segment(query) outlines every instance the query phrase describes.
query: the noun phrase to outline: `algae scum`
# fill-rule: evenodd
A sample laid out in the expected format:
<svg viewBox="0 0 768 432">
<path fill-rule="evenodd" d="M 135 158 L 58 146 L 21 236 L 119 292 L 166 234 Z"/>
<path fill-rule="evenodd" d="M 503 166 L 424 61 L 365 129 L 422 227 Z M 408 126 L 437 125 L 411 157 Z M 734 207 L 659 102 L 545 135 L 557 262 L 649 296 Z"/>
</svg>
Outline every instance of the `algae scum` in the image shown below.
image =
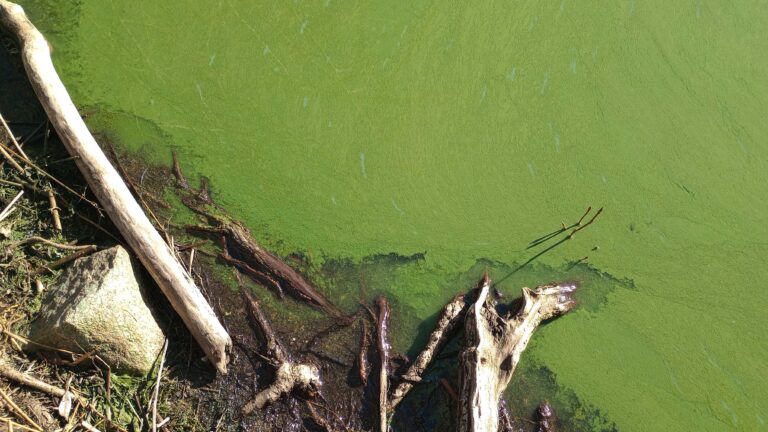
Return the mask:
<svg viewBox="0 0 768 432">
<path fill-rule="evenodd" d="M 317 269 L 314 276 L 338 304 L 355 304 L 361 268 L 373 292 L 385 291 L 397 307 L 396 345 L 407 351 L 432 314 L 487 267 L 499 278 L 540 250 L 525 247 L 532 240 L 578 217 L 587 205 L 607 207 L 600 221 L 505 281 L 508 291 L 569 276 L 567 271 L 583 271 L 585 306 L 536 333 L 509 396 L 526 408 L 537 401 L 521 399 L 523 390 L 538 389 L 530 398 L 551 398 L 576 429 L 609 428 L 624 430 L 755 430 L 767 428 L 768 396 L 764 367 L 768 361 L 766 272 L 768 195 L 768 121 L 768 54 L 768 8 L 756 1 L 485 2 L 481 3 L 379 1 L 369 4 L 331 0 L 312 2 L 142 2 L 85 0 L 75 3 L 24 1 L 25 7 L 55 48 L 54 59 L 76 102 L 90 114 L 92 128 L 109 130 L 123 146 L 166 164 L 170 148 L 178 149 L 186 170 L 210 176 L 218 202 L 246 221 L 260 240 L 283 255 L 299 252 Z M 390 256 L 419 257 L 406 262 L 369 258 Z M 589 266 L 569 264 L 588 254 Z"/>
</svg>

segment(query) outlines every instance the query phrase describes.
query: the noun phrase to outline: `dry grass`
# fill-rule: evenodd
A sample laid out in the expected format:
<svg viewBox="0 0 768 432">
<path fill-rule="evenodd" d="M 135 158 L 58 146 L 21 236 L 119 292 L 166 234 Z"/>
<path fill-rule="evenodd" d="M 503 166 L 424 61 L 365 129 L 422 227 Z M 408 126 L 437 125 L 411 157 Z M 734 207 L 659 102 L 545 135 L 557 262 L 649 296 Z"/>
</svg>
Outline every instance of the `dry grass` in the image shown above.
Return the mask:
<svg viewBox="0 0 768 432">
<path fill-rule="evenodd" d="M 31 388 L 0 374 L 0 430 L 66 430 L 132 431 L 151 430 L 151 401 L 157 370 L 144 377 L 113 375 L 95 353 L 52 351 L 44 357 L 27 355 L 22 349 L 26 341 L 23 336 L 25 327 L 35 316 L 47 287 L 54 283 L 72 255 L 84 253 L 74 245 L 113 246 L 120 237 L 93 203 L 74 164 L 56 143 L 56 137 L 39 134 L 36 140 L 46 139 L 46 147 L 31 140 L 27 144 L 28 162 L 9 147 L 7 134 L 0 130 L 0 142 L 24 169 L 23 174 L 0 155 L 0 213 L 8 207 L 0 222 L 0 361 L 8 370 L 21 372 L 32 378 L 77 395 L 68 413 L 60 409 L 62 397 Z M 158 400 L 158 423 L 169 417 L 162 430 L 205 430 L 196 421 L 191 403 L 178 399 L 185 385 L 165 374 L 161 378 Z M 49 190 L 55 198 L 59 211 L 52 213 Z M 61 221 L 62 230 L 56 229 L 55 213 Z"/>
</svg>

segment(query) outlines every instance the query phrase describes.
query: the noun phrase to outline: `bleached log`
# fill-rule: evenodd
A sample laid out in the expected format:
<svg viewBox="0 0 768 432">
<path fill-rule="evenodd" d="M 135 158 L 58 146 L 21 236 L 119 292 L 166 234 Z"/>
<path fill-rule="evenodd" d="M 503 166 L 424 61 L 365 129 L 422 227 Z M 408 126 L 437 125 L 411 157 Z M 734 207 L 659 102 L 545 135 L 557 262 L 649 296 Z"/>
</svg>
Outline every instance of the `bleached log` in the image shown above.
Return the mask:
<svg viewBox="0 0 768 432">
<path fill-rule="evenodd" d="M 465 322 L 466 347 L 460 355 L 460 394 L 458 432 L 497 432 L 499 425 L 499 401 L 510 380 L 533 333 L 542 321 L 564 314 L 576 306 L 571 294 L 577 289 L 574 285 L 548 285 L 539 287 L 534 290 L 523 288 L 523 304 L 519 311 L 511 317 L 501 316 L 496 312 L 496 297 L 489 293 L 491 288 L 491 282 L 486 274 L 481 282 L 477 300 L 469 308 Z"/>
<path fill-rule="evenodd" d="M 5 0 L 0 0 L 0 26 L 17 39 L 28 78 L 49 119 L 92 190 L 110 218 L 161 289 L 216 369 L 222 373 L 226 371 L 231 340 L 193 280 L 176 258 L 167 244 L 153 226 L 115 169 L 110 163 L 87 128 L 58 75 L 52 63 L 49 46 L 44 37 L 28 19 L 20 6 Z"/>
</svg>

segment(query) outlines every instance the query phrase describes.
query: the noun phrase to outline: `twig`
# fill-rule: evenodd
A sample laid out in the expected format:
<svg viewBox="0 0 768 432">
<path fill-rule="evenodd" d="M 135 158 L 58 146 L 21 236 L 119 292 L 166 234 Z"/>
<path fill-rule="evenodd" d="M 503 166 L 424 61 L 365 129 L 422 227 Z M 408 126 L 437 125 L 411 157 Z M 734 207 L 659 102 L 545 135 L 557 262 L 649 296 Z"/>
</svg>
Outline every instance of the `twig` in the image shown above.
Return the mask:
<svg viewBox="0 0 768 432">
<path fill-rule="evenodd" d="M 124 168 L 112 144 L 108 140 L 104 140 L 104 145 L 114 162 L 116 169 L 145 212 L 149 214 L 153 221 L 155 226 L 161 233 L 166 234 L 159 220 L 144 199 L 142 194 L 135 185 L 132 179 Z"/>
<path fill-rule="evenodd" d="M 94 245 L 88 245 L 88 246 L 45 266 L 39 268 L 35 270 L 33 274 L 37 276 L 44 274 L 46 271 L 50 272 L 60 267 L 65 264 L 96 251 L 97 247 Z"/>
<path fill-rule="evenodd" d="M 537 422 L 538 426 L 537 430 L 541 432 L 555 432 L 556 430 L 557 417 L 553 408 L 548 401 L 544 400 L 539 406 L 537 410 L 536 417 Z"/>
<path fill-rule="evenodd" d="M 22 149 L 15 137 L 13 133 L 6 122 L 1 113 L 0 115 L 0 121 L 10 138 L 12 142 L 18 151 L 23 157 L 27 162 L 29 159 Z"/>
<path fill-rule="evenodd" d="M 509 273 L 497 281 L 494 285 L 495 287 L 500 283 L 519 271 L 540 257 L 573 238 L 576 233 L 590 226 L 603 211 L 601 207 L 592 218 L 587 223 L 577 227 L 569 234 L 536 254 L 517 267 Z M 563 229 L 559 232 L 565 231 Z"/>
<path fill-rule="evenodd" d="M 189 184 L 180 167 L 180 166 L 176 151 L 174 150 L 172 153 L 172 170 L 178 184 L 181 188 L 186 190 L 190 188 Z"/>
<path fill-rule="evenodd" d="M 14 333 L 10 331 L 6 328 L 0 328 L 0 332 L 4 334 L 13 340 L 19 341 L 28 344 L 33 344 L 37 346 L 47 350 L 61 352 L 72 356 L 73 357 L 80 355 L 80 354 L 67 350 L 50 346 L 33 341 Z M 2 364 L 2 360 L 0 360 L 0 364 Z"/>
<path fill-rule="evenodd" d="M 13 249 L 21 246 L 26 245 L 41 243 L 60 249 L 67 250 L 77 251 L 81 250 L 95 247 L 95 245 L 74 245 L 57 243 L 47 239 L 37 236 L 33 236 L 15 243 L 7 247 Z"/>
<path fill-rule="evenodd" d="M 24 412 L 21 408 L 17 406 L 6 392 L 0 387 L 0 394 L 9 406 L 16 414 L 30 425 L 35 428 L 41 432 L 43 431 L 43 428 L 39 425 Z"/>
<path fill-rule="evenodd" d="M 93 426 L 87 421 L 86 420 L 82 420 L 81 422 L 81 426 L 86 430 L 90 432 L 101 432 L 100 430 Z"/>
<path fill-rule="evenodd" d="M 288 393 L 295 388 L 305 391 L 311 395 L 317 393 L 322 383 L 317 366 L 310 364 L 291 361 L 289 353 L 282 347 L 258 303 L 247 291 L 243 289 L 243 293 L 253 320 L 258 326 L 266 342 L 267 348 L 265 358 L 277 368 L 274 382 L 268 387 L 257 394 L 240 409 L 243 416 L 248 415 L 256 409 L 260 409 L 270 403 L 274 403 L 283 395 Z"/>
<path fill-rule="evenodd" d="M 305 404 L 310 414 L 312 421 L 326 432 L 332 432 L 333 428 L 326 419 L 319 415 L 313 403 L 307 400 Z"/>
<path fill-rule="evenodd" d="M 132 252 L 131 248 L 123 241 L 117 237 L 112 233 L 98 223 L 92 220 L 78 211 L 75 210 L 74 212 L 77 217 L 83 221 L 87 223 L 103 233 L 112 239 L 118 244 L 122 246 L 127 250 Z"/>
<path fill-rule="evenodd" d="M 20 166 L 6 149 L 5 145 L 0 144 L 0 152 L 16 170 L 23 174 L 25 173 L 24 169 Z"/>
<path fill-rule="evenodd" d="M 454 402 L 458 402 L 459 398 L 457 392 L 447 379 L 443 377 L 439 379 L 439 381 L 442 386 L 446 391 L 452 399 Z"/>
<path fill-rule="evenodd" d="M 189 197 L 182 196 L 182 202 L 191 210 L 203 216 L 216 225 L 214 226 L 201 226 L 189 225 L 185 227 L 188 231 L 194 231 L 218 235 L 219 240 L 223 238 L 222 244 L 228 244 L 229 247 L 222 246 L 221 258 L 238 267 L 256 282 L 276 290 L 281 297 L 284 290 L 295 299 L 305 302 L 335 317 L 347 321 L 351 320 L 345 313 L 332 303 L 312 284 L 298 272 L 278 257 L 266 250 L 254 240 L 249 230 L 241 224 L 228 218 L 212 214 L 194 203 L 191 203 Z"/>
<path fill-rule="evenodd" d="M 369 337 L 368 322 L 365 320 L 361 320 L 361 335 L 360 346 L 358 356 L 358 372 L 359 378 L 364 387 L 367 384 L 370 367 L 368 359 L 368 354 L 370 342 Z"/>
<path fill-rule="evenodd" d="M 499 403 L 499 430 L 502 432 L 516 432 L 512 421 L 512 418 L 505 400 L 501 399 Z"/>
<path fill-rule="evenodd" d="M 20 199 L 24 192 L 25 191 L 21 190 L 0 213 L 0 221 L 4 220 L 13 210 L 14 207 L 18 200 Z"/>
<path fill-rule="evenodd" d="M 53 220 L 54 227 L 58 232 L 62 232 L 62 227 L 59 214 L 59 208 L 57 205 L 55 196 L 52 189 L 48 189 L 48 197 L 50 210 Z"/>
<path fill-rule="evenodd" d="M 25 185 L 21 183 L 11 181 L 3 179 L 0 179 L 0 183 L 12 186 L 20 187 L 25 187 Z"/>
<path fill-rule="evenodd" d="M 245 300 L 249 315 L 259 329 L 265 342 L 266 348 L 266 356 L 274 360 L 276 368 L 280 364 L 289 360 L 289 355 L 278 339 L 270 323 L 264 314 L 258 302 L 246 288 L 242 290 L 242 294 Z"/>
<path fill-rule="evenodd" d="M 171 417 L 169 416 L 164 419 L 157 424 L 157 429 L 161 429 L 169 423 L 171 419 Z"/>
<path fill-rule="evenodd" d="M 196 249 L 194 248 L 192 248 L 189 255 L 189 259 L 187 267 L 187 270 L 191 273 L 193 269 L 195 254 Z"/>
<path fill-rule="evenodd" d="M 159 392 L 160 386 L 167 350 L 168 344 L 168 340 L 166 339 L 164 344 L 162 353 L 160 359 L 159 368 L 157 374 L 157 379 L 155 384 L 154 391 L 152 399 L 152 427 L 151 425 L 152 432 L 157 432 L 157 404 L 159 397 Z"/>
<path fill-rule="evenodd" d="M 45 177 L 49 179 L 72 194 L 94 207 L 100 214 L 102 209 L 97 203 L 85 197 L 85 195 L 78 192 L 68 186 L 60 180 L 49 173 L 45 170 L 41 168 L 30 160 L 25 158 L 24 162 Z M 5 147 L 0 143 L 0 148 L 4 148 L 5 151 L 10 151 L 13 155 L 19 156 L 14 150 L 9 148 Z"/>
<path fill-rule="evenodd" d="M 7 427 L 9 432 L 12 432 L 17 429 L 21 431 L 31 431 L 36 432 L 36 429 L 31 428 L 22 424 L 15 422 L 10 418 L 6 417 L 0 417 L 0 421 L 4 422 Z"/>
<path fill-rule="evenodd" d="M 461 372 L 460 378 L 459 431 L 486 431 L 497 430 L 499 423 L 499 402 L 519 363 L 522 353 L 526 348 L 534 332 L 542 322 L 564 314 L 573 309 L 576 303 L 572 296 L 576 289 L 576 285 L 546 285 L 538 287 L 534 290 L 523 288 L 522 306 L 513 316 L 500 316 L 496 308 L 497 300 L 491 292 L 491 282 L 486 272 L 480 283 L 477 298 L 470 306 L 465 321 L 465 347 L 459 357 Z"/>
<path fill-rule="evenodd" d="M 199 247 L 210 243 L 211 242 L 207 240 L 203 240 L 198 242 L 186 245 L 177 245 L 176 248 L 177 252 L 182 252 L 190 249 L 194 249 L 199 248 Z"/>
</svg>

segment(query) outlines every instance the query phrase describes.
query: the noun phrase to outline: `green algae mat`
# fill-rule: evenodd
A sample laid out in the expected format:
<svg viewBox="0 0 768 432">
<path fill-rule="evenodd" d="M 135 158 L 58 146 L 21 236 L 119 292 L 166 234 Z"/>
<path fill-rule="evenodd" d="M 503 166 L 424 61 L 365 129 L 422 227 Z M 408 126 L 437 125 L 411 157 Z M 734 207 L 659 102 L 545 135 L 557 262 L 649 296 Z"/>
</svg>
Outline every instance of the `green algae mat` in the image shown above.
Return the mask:
<svg viewBox="0 0 768 432">
<path fill-rule="evenodd" d="M 765 331 L 768 321 L 768 227 L 768 80 L 768 8 L 760 1 L 495 1 L 463 4 L 443 1 L 145 2 L 83 0 L 78 2 L 22 1 L 54 48 L 54 61 L 78 105 L 89 115 L 92 128 L 110 133 L 121 145 L 167 165 L 171 147 L 178 150 L 186 170 L 210 177 L 217 201 L 250 225 L 257 238 L 281 254 L 302 254 L 316 269 L 313 277 L 338 304 L 355 307 L 362 278 L 373 292 L 386 292 L 395 305 L 397 348 L 414 351 L 438 308 L 489 270 L 504 292 L 514 296 L 520 286 L 566 279 L 582 281 L 582 308 L 536 333 L 508 397 L 526 406 L 551 398 L 578 430 L 758 430 L 768 428 L 768 342 Z M 593 226 L 518 269 L 553 242 L 527 249 L 531 241 L 579 218 L 589 205 L 606 209 Z"/>
</svg>

